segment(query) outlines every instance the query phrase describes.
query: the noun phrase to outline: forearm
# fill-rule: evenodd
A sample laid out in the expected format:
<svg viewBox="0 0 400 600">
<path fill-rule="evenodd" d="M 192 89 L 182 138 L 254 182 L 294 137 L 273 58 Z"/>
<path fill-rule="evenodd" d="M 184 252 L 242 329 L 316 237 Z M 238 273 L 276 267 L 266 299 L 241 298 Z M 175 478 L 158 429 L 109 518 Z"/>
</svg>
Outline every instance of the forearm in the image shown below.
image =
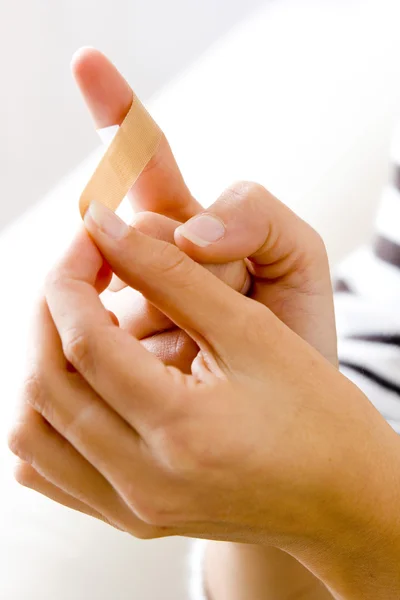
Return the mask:
<svg viewBox="0 0 400 600">
<path fill-rule="evenodd" d="M 373 526 L 360 529 L 358 537 L 351 535 L 343 537 L 343 542 L 340 547 L 334 544 L 328 549 L 322 549 L 308 559 L 305 552 L 305 564 L 322 579 L 336 600 L 398 600 L 400 596 L 400 529 L 398 523 L 396 522 L 384 529 Z M 376 510 L 380 510 L 379 503 Z"/>
<path fill-rule="evenodd" d="M 294 598 L 312 600 L 332 600 L 332 596 L 318 580 L 296 560 L 286 553 L 275 548 L 233 543 L 215 542 L 209 542 L 206 548 L 204 560 L 204 585 L 210 600 L 288 600 Z"/>
<path fill-rule="evenodd" d="M 326 500 L 328 517 L 319 539 L 286 548 L 323 581 L 337 600 L 399 600 L 400 591 L 400 439 L 382 419 L 383 435 L 371 428 L 370 434 L 354 452 L 348 467 L 342 466 L 340 470 L 340 479 L 336 488 L 332 485 L 330 498 Z M 339 478 L 339 473 L 333 473 L 333 477 Z"/>
<path fill-rule="evenodd" d="M 366 402 L 362 417 L 368 425 L 363 436 L 353 440 L 351 445 L 346 439 L 348 432 L 342 431 L 332 449 L 335 459 L 324 472 L 320 472 L 320 496 L 304 515 L 303 535 L 278 544 L 324 583 L 336 600 L 399 600 L 400 590 L 400 439 L 381 418 L 376 419 L 376 410 Z M 254 597 L 264 600 L 285 598 L 285 593 L 301 593 L 301 586 L 313 581 L 305 570 L 287 555 L 268 547 L 268 538 L 264 547 L 210 543 L 205 562 L 205 582 L 212 600 L 248 600 Z M 357 401 L 357 395 L 349 396 L 349 407 Z M 312 586 L 305 596 L 311 599 Z"/>
</svg>

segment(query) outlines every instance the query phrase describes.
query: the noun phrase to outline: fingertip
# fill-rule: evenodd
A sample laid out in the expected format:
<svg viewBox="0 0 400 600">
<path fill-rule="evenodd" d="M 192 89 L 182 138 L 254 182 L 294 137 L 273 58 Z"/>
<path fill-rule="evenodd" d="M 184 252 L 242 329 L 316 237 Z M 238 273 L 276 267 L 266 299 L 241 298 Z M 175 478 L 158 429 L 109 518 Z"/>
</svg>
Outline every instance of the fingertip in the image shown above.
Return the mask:
<svg viewBox="0 0 400 600">
<path fill-rule="evenodd" d="M 113 275 L 111 281 L 108 287 L 108 291 L 115 293 L 120 291 L 126 288 L 127 284 L 114 274 Z"/>
<path fill-rule="evenodd" d="M 180 223 L 163 215 L 149 211 L 143 211 L 135 214 L 131 222 L 131 226 L 142 233 L 151 237 L 171 243 L 174 243 L 174 231 Z"/>
<path fill-rule="evenodd" d="M 100 129 L 122 124 L 132 105 L 134 94 L 129 84 L 110 60 L 100 51 L 91 47 L 83 47 L 76 51 L 71 62 L 72 73 L 94 121 L 96 128 Z M 156 152 L 147 164 L 129 195 L 132 203 L 141 210 L 145 209 L 184 221 L 200 210 L 200 206 L 191 195 L 189 190 L 180 172 L 167 140 L 163 133 Z"/>
<path fill-rule="evenodd" d="M 206 245 L 200 245 L 195 243 L 185 235 L 184 229 L 180 226 L 175 229 L 174 234 L 174 242 L 177 247 L 186 254 L 198 262 L 206 262 L 206 255 L 208 254 Z"/>
<path fill-rule="evenodd" d="M 83 47 L 76 51 L 71 60 L 71 70 L 78 86 L 84 98 L 97 127 L 100 128 L 112 125 L 120 125 L 131 107 L 133 97 L 133 93 L 129 85 L 112 62 L 100 51 L 91 47 Z"/>
<path fill-rule="evenodd" d="M 100 51 L 93 47 L 89 46 L 84 46 L 76 50 L 72 56 L 70 64 L 71 70 L 74 76 L 77 78 L 81 77 L 87 70 L 88 66 L 92 66 L 92 63 L 97 60 L 105 59 L 105 57 Z"/>
<path fill-rule="evenodd" d="M 208 247 L 212 243 L 205 240 L 200 237 L 194 232 L 190 230 L 183 225 L 177 228 L 176 234 L 176 238 L 181 240 L 181 244 L 188 243 L 188 242 L 193 246 L 200 249 Z"/>
<path fill-rule="evenodd" d="M 226 228 L 224 222 L 216 216 L 207 213 L 203 213 L 194 217 L 185 223 L 176 228 L 174 235 L 175 244 L 183 251 L 194 259 L 209 262 L 213 260 L 216 252 L 220 255 L 220 243 L 224 240 L 226 233 Z"/>
</svg>

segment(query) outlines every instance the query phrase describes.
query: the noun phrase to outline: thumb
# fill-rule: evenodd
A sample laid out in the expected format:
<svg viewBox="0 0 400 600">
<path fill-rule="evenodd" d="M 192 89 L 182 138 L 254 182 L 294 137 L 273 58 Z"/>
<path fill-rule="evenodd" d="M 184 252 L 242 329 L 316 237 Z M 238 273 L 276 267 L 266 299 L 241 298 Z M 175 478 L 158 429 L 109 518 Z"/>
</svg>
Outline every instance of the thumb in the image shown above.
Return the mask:
<svg viewBox="0 0 400 600">
<path fill-rule="evenodd" d="M 162 312 L 179 327 L 188 333 L 204 353 L 217 359 L 218 365 L 240 370 L 243 361 L 249 363 L 249 349 L 244 342 L 245 339 L 260 337 L 260 321 L 264 330 L 268 328 L 269 340 L 279 337 L 273 333 L 283 326 L 269 310 L 248 298 L 236 292 L 173 245 L 159 239 L 154 239 L 128 226 L 114 213 L 101 204 L 93 201 L 85 214 L 84 221 L 86 228 L 106 261 L 117 275 L 131 287 L 142 293 L 147 300 Z M 253 335 L 249 331 L 249 324 L 256 329 Z"/>
<path fill-rule="evenodd" d="M 175 244 L 193 259 L 202 263 L 226 262 L 247 258 L 248 268 L 254 278 L 251 294 L 252 298 L 266 306 L 291 329 L 311 344 L 336 365 L 337 359 L 335 325 L 332 291 L 328 259 L 323 241 L 316 231 L 260 185 L 252 183 L 238 183 L 225 191 L 219 199 L 208 210 L 193 217 L 175 230 Z"/>
<path fill-rule="evenodd" d="M 318 261 L 326 272 L 327 262 L 323 244 L 317 232 L 287 207 L 268 192 L 263 186 L 254 183 L 240 182 L 227 189 L 209 209 L 198 214 L 177 228 L 175 232 L 175 242 L 178 247 L 198 262 L 208 263 L 233 261 L 249 257 L 257 270 L 255 274 L 267 279 L 277 279 L 288 275 L 295 266 L 298 271 L 309 263 L 315 267 Z"/>
</svg>

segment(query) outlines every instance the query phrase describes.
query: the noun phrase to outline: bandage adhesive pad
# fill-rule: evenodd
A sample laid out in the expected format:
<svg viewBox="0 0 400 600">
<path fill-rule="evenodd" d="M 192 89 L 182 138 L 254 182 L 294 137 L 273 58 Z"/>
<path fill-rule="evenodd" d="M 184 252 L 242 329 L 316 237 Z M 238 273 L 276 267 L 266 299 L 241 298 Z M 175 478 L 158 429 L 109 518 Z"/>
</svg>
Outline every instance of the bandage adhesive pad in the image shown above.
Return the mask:
<svg viewBox="0 0 400 600">
<path fill-rule="evenodd" d="M 112 132 L 113 137 L 106 151 L 80 197 L 79 207 L 82 218 L 90 203 L 96 201 L 115 211 L 156 152 L 160 142 L 162 134 L 160 129 L 149 113 L 134 94 L 130 109 L 120 127 L 116 126 L 99 130 L 99 134 L 104 140 L 106 131 L 109 130 L 108 138 Z"/>
</svg>

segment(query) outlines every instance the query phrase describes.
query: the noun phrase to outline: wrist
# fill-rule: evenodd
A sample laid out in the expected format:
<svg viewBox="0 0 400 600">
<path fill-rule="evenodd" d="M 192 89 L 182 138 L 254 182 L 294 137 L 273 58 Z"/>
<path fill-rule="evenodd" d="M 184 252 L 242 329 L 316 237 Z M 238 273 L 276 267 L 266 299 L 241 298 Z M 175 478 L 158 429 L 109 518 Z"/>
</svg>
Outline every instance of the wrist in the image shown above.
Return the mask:
<svg viewBox="0 0 400 600">
<path fill-rule="evenodd" d="M 289 551 L 327 585 L 337 599 L 346 600 L 392 600 L 400 598 L 400 439 L 368 402 L 362 417 L 368 425 L 361 437 L 356 435 L 347 445 L 347 450 L 328 475 L 325 482 L 323 498 L 317 515 L 310 515 L 315 532 L 315 522 L 319 523 L 319 532 L 313 537 L 290 546 Z M 343 438 L 354 433 L 350 426 Z"/>
<path fill-rule="evenodd" d="M 307 596 L 308 600 L 326 600 L 331 597 L 320 582 L 294 558 L 285 552 L 270 546 L 225 542 L 215 542 L 211 541 L 207 543 L 204 559 L 204 586 L 210 599 L 228 598 L 232 600 L 240 600 L 251 598 L 270 600 L 278 598 L 294 598 Z"/>
</svg>

